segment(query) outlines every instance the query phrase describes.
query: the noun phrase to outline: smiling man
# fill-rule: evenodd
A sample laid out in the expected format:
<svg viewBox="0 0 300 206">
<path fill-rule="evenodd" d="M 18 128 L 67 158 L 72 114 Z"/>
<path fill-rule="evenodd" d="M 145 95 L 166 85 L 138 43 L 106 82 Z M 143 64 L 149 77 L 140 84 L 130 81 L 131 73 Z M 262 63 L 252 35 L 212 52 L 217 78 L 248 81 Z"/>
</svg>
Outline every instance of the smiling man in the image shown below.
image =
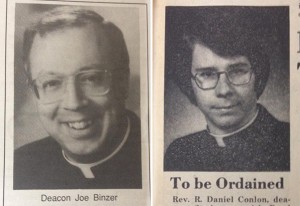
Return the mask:
<svg viewBox="0 0 300 206">
<path fill-rule="evenodd" d="M 125 109 L 125 100 L 128 94 L 129 72 L 129 58 L 125 42 L 121 31 L 113 23 L 106 21 L 96 12 L 74 8 L 62 7 L 45 13 L 41 19 L 25 31 L 24 38 L 24 62 L 29 85 L 34 93 L 38 112 L 43 126 L 50 136 L 22 147 L 15 152 L 14 173 L 14 189 L 60 189 L 83 188 L 141 188 L 141 163 L 140 120 L 131 112 Z"/>
<path fill-rule="evenodd" d="M 165 155 L 164 165 L 165 171 L 289 171 L 290 167 L 289 160 L 289 124 L 278 120 L 271 115 L 263 105 L 257 103 L 267 83 L 270 69 L 269 57 L 266 48 L 268 43 L 266 31 L 267 17 L 272 14 L 272 9 L 264 9 L 241 7 L 229 7 L 225 8 L 218 7 L 214 8 L 203 8 L 185 9 L 190 12 L 184 16 L 190 17 L 186 22 L 182 21 L 184 34 L 173 41 L 174 48 L 170 52 L 168 61 L 176 61 L 166 65 L 172 65 L 172 72 L 174 80 L 181 90 L 200 111 L 204 114 L 208 129 L 176 139 L 168 148 Z M 278 11 L 285 13 L 284 9 Z"/>
</svg>

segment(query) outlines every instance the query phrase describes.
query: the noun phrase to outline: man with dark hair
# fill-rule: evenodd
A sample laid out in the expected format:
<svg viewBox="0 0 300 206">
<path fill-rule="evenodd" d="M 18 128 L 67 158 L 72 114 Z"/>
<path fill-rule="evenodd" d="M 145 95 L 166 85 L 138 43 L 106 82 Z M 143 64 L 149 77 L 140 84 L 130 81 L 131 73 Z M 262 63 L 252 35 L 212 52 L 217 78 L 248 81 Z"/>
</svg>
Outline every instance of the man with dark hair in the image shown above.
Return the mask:
<svg viewBox="0 0 300 206">
<path fill-rule="evenodd" d="M 166 56 L 166 65 L 171 66 L 175 82 L 181 90 L 201 111 L 204 115 L 207 123 L 207 129 L 175 140 L 168 148 L 165 155 L 164 166 L 166 171 L 286 171 L 290 170 L 289 159 L 289 124 L 277 120 L 261 105 L 256 102 L 265 88 L 269 74 L 270 66 L 268 52 L 265 48 L 267 36 L 266 25 L 270 23 L 266 19 L 268 12 L 253 8 L 241 7 L 229 7 L 225 8 L 217 7 L 216 8 L 186 9 L 190 13 L 181 15 L 188 20 L 182 20 L 182 28 L 175 29 L 184 31 L 183 35 L 171 38 L 167 37 L 167 45 L 169 45 Z"/>
<path fill-rule="evenodd" d="M 125 100 L 128 94 L 129 72 L 129 56 L 122 32 L 114 24 L 104 20 L 100 15 L 93 11 L 69 7 L 59 7 L 42 15 L 42 18 L 26 30 L 24 36 L 24 63 L 29 85 L 35 95 L 35 99 L 41 122 L 50 136 L 17 149 L 14 158 L 14 189 L 60 189 L 83 188 L 141 188 L 141 158 L 140 121 L 137 116 L 125 108 Z"/>
</svg>

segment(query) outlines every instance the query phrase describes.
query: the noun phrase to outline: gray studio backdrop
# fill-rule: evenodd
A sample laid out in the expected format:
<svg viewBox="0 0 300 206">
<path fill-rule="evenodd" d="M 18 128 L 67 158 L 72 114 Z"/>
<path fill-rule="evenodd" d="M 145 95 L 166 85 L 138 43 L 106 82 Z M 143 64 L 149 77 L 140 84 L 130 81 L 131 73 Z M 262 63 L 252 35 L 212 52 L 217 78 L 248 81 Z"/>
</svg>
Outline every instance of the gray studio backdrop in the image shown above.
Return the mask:
<svg viewBox="0 0 300 206">
<path fill-rule="evenodd" d="M 16 4 L 15 27 L 15 55 L 14 92 L 14 141 L 15 149 L 25 144 L 47 136 L 47 134 L 40 123 L 33 99 L 34 97 L 29 88 L 27 87 L 25 75 L 23 70 L 22 57 L 23 32 L 28 24 L 43 12 L 56 7 L 55 5 L 35 4 Z M 113 22 L 116 26 L 120 28 L 124 35 L 125 41 L 129 52 L 131 73 L 129 97 L 127 101 L 127 108 L 135 112 L 139 117 L 140 113 L 140 62 L 140 47 L 139 14 L 139 9 L 125 5 L 117 5 L 101 4 L 101 6 L 97 6 L 94 4 L 96 6 L 90 7 L 83 6 L 83 8 L 93 10 L 97 12 L 107 20 Z"/>
</svg>

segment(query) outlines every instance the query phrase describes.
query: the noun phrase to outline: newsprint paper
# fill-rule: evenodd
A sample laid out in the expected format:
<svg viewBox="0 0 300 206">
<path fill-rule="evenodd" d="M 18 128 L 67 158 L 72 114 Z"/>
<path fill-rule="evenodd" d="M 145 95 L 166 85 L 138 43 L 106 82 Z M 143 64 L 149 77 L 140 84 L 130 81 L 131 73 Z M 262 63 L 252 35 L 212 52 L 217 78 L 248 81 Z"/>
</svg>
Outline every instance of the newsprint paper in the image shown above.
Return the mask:
<svg viewBox="0 0 300 206">
<path fill-rule="evenodd" d="M 9 206 L 74 205 L 150 205 L 149 130 L 149 85 L 149 16 L 150 3 L 145 0 L 92 1 L 4 0 L 0 4 L 1 27 L 1 114 L 4 118 L 0 127 L 2 132 L 1 155 L 1 205 Z"/>
<path fill-rule="evenodd" d="M 4 121 L 0 126 L 3 136 L 1 147 L 1 204 L 5 206 L 34 205 L 81 205 L 230 206 L 300 206 L 300 152 L 299 124 L 300 68 L 300 0 L 275 1 L 173 0 L 124 0 L 97 1 L 4 0 L 0 2 L 0 21 L 1 103 L 0 110 Z"/>
<path fill-rule="evenodd" d="M 298 152 L 300 147 L 299 132 L 300 112 L 299 108 L 300 80 L 300 2 L 285 0 L 260 1 L 252 0 L 243 1 L 205 0 L 167 0 L 154 2 L 154 50 L 154 57 L 153 147 L 153 205 L 202 206 L 300 206 L 300 157 Z"/>
</svg>

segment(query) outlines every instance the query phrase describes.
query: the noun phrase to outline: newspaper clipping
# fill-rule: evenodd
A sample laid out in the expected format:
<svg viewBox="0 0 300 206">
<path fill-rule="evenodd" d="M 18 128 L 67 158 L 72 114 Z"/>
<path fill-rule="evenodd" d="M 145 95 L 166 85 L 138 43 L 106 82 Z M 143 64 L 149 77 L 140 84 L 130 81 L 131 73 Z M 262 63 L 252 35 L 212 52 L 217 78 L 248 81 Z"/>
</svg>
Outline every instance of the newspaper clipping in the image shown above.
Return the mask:
<svg viewBox="0 0 300 206">
<path fill-rule="evenodd" d="M 299 204 L 299 156 L 296 152 L 299 147 L 299 107 L 299 85 L 300 53 L 299 49 L 300 25 L 300 1 L 270 1 L 266 2 L 252 1 L 166 1 L 157 2 L 154 6 L 154 87 L 154 120 L 155 124 L 154 143 L 154 205 L 207 206 L 235 205 L 240 206 L 290 206 Z"/>
<path fill-rule="evenodd" d="M 146 205 L 150 202 L 149 187 L 149 177 L 148 82 L 148 1 L 113 2 L 61 1 L 16 1 L 6 1 L 6 43 L 5 86 L 6 90 L 5 113 L 3 206 L 32 205 Z"/>
</svg>

